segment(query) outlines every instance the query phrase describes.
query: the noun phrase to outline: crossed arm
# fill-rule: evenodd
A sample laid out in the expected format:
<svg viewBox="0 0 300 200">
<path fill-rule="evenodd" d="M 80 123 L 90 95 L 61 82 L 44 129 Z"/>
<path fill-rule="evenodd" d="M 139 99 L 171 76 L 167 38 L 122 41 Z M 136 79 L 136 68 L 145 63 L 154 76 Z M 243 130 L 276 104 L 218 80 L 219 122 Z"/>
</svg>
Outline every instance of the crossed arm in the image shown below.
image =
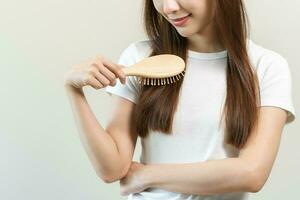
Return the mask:
<svg viewBox="0 0 300 200">
<path fill-rule="evenodd" d="M 257 127 L 250 136 L 245 146 L 240 151 L 239 157 L 235 158 L 228 158 L 220 160 L 212 160 L 199 163 L 177 164 L 155 164 L 145 165 L 144 175 L 143 176 L 147 187 L 156 187 L 170 191 L 189 194 L 208 195 L 232 192 L 257 192 L 263 187 L 270 173 L 277 154 L 280 143 L 281 134 L 287 117 L 287 112 L 281 108 L 268 106 L 262 106 L 260 110 L 259 122 Z"/>
</svg>

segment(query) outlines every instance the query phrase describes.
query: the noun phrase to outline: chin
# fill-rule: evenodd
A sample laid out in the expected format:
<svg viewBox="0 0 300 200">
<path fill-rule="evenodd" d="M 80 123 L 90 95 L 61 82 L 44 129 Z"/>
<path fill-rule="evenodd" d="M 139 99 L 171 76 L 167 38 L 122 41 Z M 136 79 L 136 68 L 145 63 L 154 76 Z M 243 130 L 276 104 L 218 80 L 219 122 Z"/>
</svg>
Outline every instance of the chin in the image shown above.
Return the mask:
<svg viewBox="0 0 300 200">
<path fill-rule="evenodd" d="M 192 31 L 187 29 L 177 29 L 177 31 L 182 37 L 186 37 L 187 38 L 192 36 L 197 33 L 196 31 Z"/>
</svg>

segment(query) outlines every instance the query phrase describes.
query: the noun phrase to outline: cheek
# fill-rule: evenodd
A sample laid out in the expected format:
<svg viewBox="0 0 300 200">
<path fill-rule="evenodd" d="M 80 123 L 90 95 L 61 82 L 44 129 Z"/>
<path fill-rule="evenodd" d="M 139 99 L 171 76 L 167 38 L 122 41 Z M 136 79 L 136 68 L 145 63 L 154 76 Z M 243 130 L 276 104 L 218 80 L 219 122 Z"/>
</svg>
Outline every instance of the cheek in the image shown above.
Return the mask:
<svg viewBox="0 0 300 200">
<path fill-rule="evenodd" d="M 153 4 L 156 10 L 160 13 L 162 13 L 162 10 L 163 6 L 162 1 L 159 1 L 153 0 Z"/>
<path fill-rule="evenodd" d="M 210 23 L 213 17 L 213 13 L 212 2 L 213 1 L 215 0 L 192 0 L 191 3 L 191 11 L 193 15 L 195 21 L 197 21 L 197 23 L 205 25 L 206 24 Z"/>
</svg>

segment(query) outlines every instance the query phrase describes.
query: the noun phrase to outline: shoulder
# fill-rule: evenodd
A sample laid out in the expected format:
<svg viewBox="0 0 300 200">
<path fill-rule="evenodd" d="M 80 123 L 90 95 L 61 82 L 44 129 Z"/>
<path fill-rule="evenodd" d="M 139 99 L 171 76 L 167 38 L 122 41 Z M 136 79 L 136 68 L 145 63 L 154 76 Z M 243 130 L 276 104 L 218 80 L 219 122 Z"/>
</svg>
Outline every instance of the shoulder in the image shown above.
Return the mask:
<svg viewBox="0 0 300 200">
<path fill-rule="evenodd" d="M 126 57 L 126 58 L 131 60 L 132 63 L 135 63 L 149 56 L 151 52 L 151 44 L 150 40 L 138 40 L 131 43 L 122 51 L 121 56 L 122 57 Z"/>
<path fill-rule="evenodd" d="M 139 40 L 132 43 L 130 44 L 133 46 L 138 50 L 143 52 L 151 50 L 151 41 L 149 39 L 145 39 L 143 40 Z"/>
<path fill-rule="evenodd" d="M 249 53 L 249 57 L 256 70 L 259 82 L 260 88 L 261 102 L 261 106 L 274 106 L 282 108 L 288 111 L 287 123 L 294 121 L 296 115 L 293 103 L 292 94 L 292 78 L 289 66 L 287 60 L 281 55 L 273 50 L 267 49 L 254 43 L 253 41 L 249 40 L 248 47 Z"/>
<path fill-rule="evenodd" d="M 265 73 L 270 70 L 274 72 L 275 71 L 279 72 L 277 73 L 284 72 L 289 72 L 289 68 L 288 61 L 280 54 L 270 49 L 268 49 L 259 45 L 252 40 L 248 38 L 247 48 L 250 61 L 252 65 L 255 69 L 257 71 L 258 75 L 261 75 Z"/>
<path fill-rule="evenodd" d="M 247 48 L 250 61 L 258 68 L 261 63 L 266 64 L 273 62 L 286 62 L 287 64 L 287 60 L 280 54 L 270 49 L 268 49 L 254 42 L 253 40 L 249 39 L 248 40 Z"/>
<path fill-rule="evenodd" d="M 151 45 L 150 40 L 139 40 L 128 44 L 126 48 L 123 49 L 119 58 L 118 63 L 119 64 L 123 65 L 124 67 L 128 67 L 132 65 L 149 56 L 151 52 Z M 131 93 L 128 90 L 134 91 L 134 93 L 137 93 L 139 89 L 139 85 L 138 80 L 136 76 L 128 76 L 126 81 L 126 85 L 125 86 L 121 85 L 123 89 L 127 90 L 127 93 Z"/>
</svg>

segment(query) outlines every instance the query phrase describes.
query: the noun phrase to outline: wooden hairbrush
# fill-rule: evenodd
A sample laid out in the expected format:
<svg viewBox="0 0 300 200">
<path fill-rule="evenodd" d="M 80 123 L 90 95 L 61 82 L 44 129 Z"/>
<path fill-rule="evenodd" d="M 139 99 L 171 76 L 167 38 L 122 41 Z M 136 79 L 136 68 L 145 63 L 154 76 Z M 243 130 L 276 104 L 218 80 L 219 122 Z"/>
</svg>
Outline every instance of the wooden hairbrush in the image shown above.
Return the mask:
<svg viewBox="0 0 300 200">
<path fill-rule="evenodd" d="M 137 76 L 138 78 L 139 84 L 146 85 L 164 85 L 174 83 L 179 80 L 184 76 L 185 72 L 185 64 L 184 60 L 180 57 L 175 55 L 169 54 L 161 54 L 159 55 L 151 56 L 143 59 L 140 61 L 132 65 L 122 69 L 126 76 Z"/>
</svg>

